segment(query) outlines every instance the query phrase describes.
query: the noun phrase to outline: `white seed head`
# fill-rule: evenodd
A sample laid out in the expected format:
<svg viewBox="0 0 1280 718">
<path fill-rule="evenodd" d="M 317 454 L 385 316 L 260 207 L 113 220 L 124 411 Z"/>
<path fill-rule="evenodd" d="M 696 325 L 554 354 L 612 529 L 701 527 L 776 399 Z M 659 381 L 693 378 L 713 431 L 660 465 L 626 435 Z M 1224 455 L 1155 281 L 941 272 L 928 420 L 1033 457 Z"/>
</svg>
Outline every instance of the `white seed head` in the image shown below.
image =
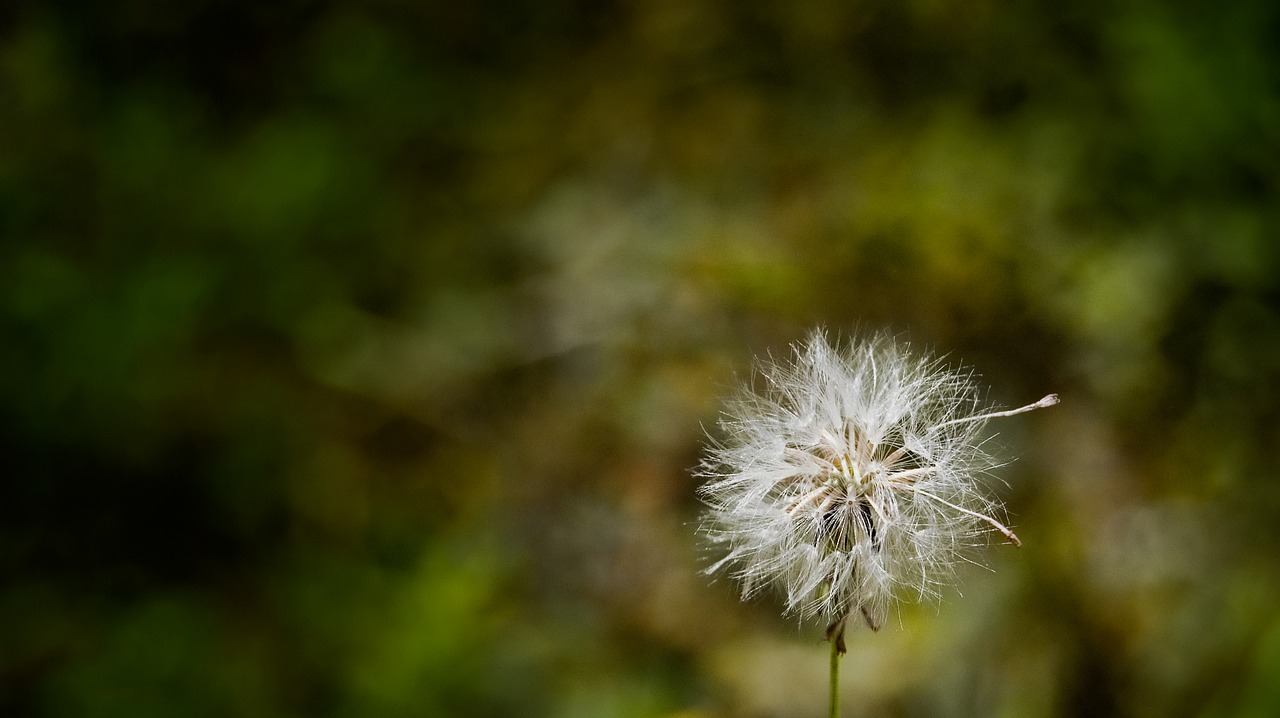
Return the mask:
<svg viewBox="0 0 1280 718">
<path fill-rule="evenodd" d="M 984 408 L 970 373 L 949 370 L 932 357 L 915 354 L 885 335 L 833 347 L 820 329 L 795 349 L 794 362 L 763 361 L 757 367 L 760 389 L 743 388 L 731 399 L 720 424 L 724 438 L 711 444 L 698 475 L 707 481 L 698 491 L 707 505 L 702 531 L 725 553 L 707 572 L 727 571 L 740 583 L 744 600 L 767 586 L 781 591 L 788 613 L 840 622 L 859 611 L 873 629 L 882 623 L 894 598 L 905 594 L 919 600 L 936 597 L 976 539 L 994 529 L 1019 546 L 1016 535 L 993 517 L 1004 509 L 980 484 L 998 462 L 983 449 L 985 420 L 1057 404 L 1055 394 L 1018 410 L 994 411 Z"/>
</svg>

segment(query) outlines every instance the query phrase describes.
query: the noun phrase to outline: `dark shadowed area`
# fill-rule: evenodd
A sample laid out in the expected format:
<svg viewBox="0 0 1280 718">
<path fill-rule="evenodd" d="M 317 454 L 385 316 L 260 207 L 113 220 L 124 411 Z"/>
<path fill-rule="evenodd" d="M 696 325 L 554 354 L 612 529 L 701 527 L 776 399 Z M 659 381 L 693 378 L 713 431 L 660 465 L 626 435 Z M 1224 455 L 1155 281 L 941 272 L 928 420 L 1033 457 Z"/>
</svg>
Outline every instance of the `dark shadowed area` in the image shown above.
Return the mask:
<svg viewBox="0 0 1280 718">
<path fill-rule="evenodd" d="M 782 617 L 776 598 L 740 603 L 733 583 L 703 575 L 712 558 L 698 538 L 695 468 L 728 388 L 749 374 L 753 355 L 782 356 L 816 324 L 837 332 L 887 330 L 978 371 L 997 405 L 1018 406 L 1057 391 L 1061 406 L 993 424 L 1009 463 L 994 486 L 1025 546 L 1014 550 L 997 533 L 940 604 L 901 607 L 882 631 L 851 633 L 842 686 L 847 716 L 1268 716 L 1280 711 L 1280 42 L 1280 7 L 1268 2 L 738 2 L 698 0 L 440 2 L 15 0 L 0 8 L 0 439 L 5 458 L 0 530 L 0 715 L 50 718 L 459 716 L 752 718 L 824 715 L 827 657 L 821 627 Z"/>
</svg>

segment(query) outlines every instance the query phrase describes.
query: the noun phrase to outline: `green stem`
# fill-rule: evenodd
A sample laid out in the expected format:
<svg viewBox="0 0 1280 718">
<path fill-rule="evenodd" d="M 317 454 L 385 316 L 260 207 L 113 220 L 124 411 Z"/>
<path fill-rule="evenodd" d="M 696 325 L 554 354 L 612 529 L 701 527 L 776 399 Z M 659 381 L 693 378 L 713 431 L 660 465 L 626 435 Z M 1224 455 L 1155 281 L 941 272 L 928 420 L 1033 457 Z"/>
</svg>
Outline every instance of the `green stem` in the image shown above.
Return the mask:
<svg viewBox="0 0 1280 718">
<path fill-rule="evenodd" d="M 829 718 L 839 718 L 839 698 L 838 681 L 840 652 L 840 644 L 842 641 L 838 640 L 833 636 L 830 641 L 831 645 L 830 664 Z"/>
</svg>

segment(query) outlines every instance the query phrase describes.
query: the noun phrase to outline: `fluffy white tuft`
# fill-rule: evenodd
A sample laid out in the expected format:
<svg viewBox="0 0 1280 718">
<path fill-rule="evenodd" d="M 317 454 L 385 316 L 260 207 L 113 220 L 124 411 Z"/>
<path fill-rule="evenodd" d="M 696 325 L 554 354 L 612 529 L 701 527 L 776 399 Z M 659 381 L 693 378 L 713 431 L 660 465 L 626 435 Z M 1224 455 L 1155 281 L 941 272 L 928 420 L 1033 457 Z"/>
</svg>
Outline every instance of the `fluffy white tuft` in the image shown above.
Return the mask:
<svg viewBox="0 0 1280 718">
<path fill-rule="evenodd" d="M 1004 512 L 1001 504 L 984 492 L 980 482 L 997 463 L 982 447 L 985 420 L 1056 404 L 1054 394 L 1023 408 L 995 413 L 984 408 L 971 374 L 949 370 L 928 355 L 916 355 L 884 334 L 834 348 L 819 329 L 795 349 L 794 362 L 764 361 L 757 368 L 760 389 L 743 388 L 730 402 L 720 423 L 724 439 L 711 445 L 698 475 L 707 481 L 698 491 L 707 505 L 702 530 L 725 554 L 708 572 L 726 571 L 740 583 L 744 600 L 767 586 L 781 591 L 788 613 L 840 622 L 859 612 L 873 629 L 881 625 L 894 598 L 905 594 L 919 600 L 935 597 L 975 539 L 995 529 L 1016 545 L 1016 535 L 993 517 Z"/>
</svg>

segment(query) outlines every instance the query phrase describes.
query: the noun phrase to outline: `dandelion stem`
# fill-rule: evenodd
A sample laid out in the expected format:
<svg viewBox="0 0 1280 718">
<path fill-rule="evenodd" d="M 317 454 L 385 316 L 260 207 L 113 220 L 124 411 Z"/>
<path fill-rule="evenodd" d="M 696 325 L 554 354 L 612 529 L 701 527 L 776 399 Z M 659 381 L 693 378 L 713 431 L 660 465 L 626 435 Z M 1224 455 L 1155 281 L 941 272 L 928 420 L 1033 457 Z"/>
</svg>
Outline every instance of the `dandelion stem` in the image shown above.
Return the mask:
<svg viewBox="0 0 1280 718">
<path fill-rule="evenodd" d="M 844 636 L 848 615 L 844 615 L 829 625 L 826 632 L 826 637 L 831 645 L 829 664 L 830 679 L 829 696 L 829 718 L 839 718 L 839 659 L 846 651 Z"/>
<path fill-rule="evenodd" d="M 1059 403 L 1059 397 L 1055 394 L 1049 394 L 1032 404 L 1010 410 L 994 412 L 968 417 L 964 417 L 944 422 L 933 427 L 932 431 L 948 426 L 964 423 L 984 420 L 992 418 L 1008 417 L 1047 407 L 1053 406 Z"/>
<path fill-rule="evenodd" d="M 829 718 L 839 718 L 839 697 L 838 682 L 840 653 L 839 641 L 833 637 L 831 641 L 830 664 L 829 714 Z"/>
</svg>

